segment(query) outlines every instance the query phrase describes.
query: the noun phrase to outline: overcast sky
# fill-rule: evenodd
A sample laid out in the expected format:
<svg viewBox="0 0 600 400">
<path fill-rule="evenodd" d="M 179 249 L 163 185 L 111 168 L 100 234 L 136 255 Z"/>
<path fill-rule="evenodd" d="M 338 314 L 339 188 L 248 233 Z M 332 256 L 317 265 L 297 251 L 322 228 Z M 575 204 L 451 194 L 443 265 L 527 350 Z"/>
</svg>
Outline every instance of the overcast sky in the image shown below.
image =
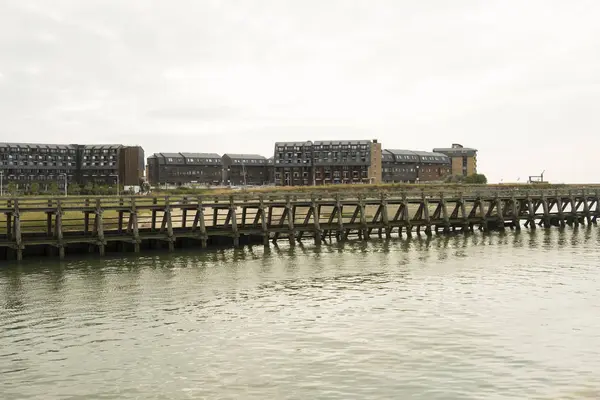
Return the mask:
<svg viewBox="0 0 600 400">
<path fill-rule="evenodd" d="M 0 0 L 0 140 L 14 142 L 140 144 L 148 155 L 155 152 L 242 152 L 272 155 L 275 140 L 379 139 L 384 147 L 426 150 L 458 143 L 479 149 L 478 168 L 493 181 L 515 181 L 546 170 L 546 177 L 553 182 L 600 182 L 600 1 L 528 0 L 447 1 L 255 0 L 220 1 L 198 0 Z"/>
</svg>

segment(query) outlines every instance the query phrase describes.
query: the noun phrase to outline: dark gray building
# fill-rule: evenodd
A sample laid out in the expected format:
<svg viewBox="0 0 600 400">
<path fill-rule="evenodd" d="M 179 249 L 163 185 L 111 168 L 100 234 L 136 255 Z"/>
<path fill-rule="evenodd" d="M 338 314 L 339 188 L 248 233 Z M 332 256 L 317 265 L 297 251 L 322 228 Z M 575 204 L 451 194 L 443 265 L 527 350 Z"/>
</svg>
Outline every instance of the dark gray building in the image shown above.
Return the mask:
<svg viewBox="0 0 600 400">
<path fill-rule="evenodd" d="M 342 183 L 346 184 L 355 183 L 369 183 L 369 169 L 372 163 L 371 150 L 371 141 L 363 141 L 317 141 L 313 142 L 313 156 L 314 180 L 316 185 Z"/>
<path fill-rule="evenodd" d="M 440 153 L 430 152 L 417 151 L 413 152 L 419 157 L 418 181 L 422 182 L 443 181 L 447 176 L 451 175 L 451 161 L 449 157 Z"/>
<path fill-rule="evenodd" d="M 33 183 L 37 183 L 41 191 L 47 190 L 52 184 L 56 184 L 63 190 L 66 181 L 70 184 L 84 185 L 91 183 L 98 185 L 116 185 L 118 180 L 121 184 L 131 176 L 143 176 L 143 166 L 136 157 L 139 153 L 143 154 L 143 149 L 138 146 L 108 145 L 78 145 L 10 143 L 0 143 L 0 174 L 5 185 L 15 184 L 19 190 L 27 190 L 31 188 Z M 135 158 L 135 162 L 130 162 L 129 158 Z"/>
<path fill-rule="evenodd" d="M 276 185 L 289 186 L 296 186 L 309 185 L 313 184 L 314 180 L 312 165 L 313 149 L 313 144 L 309 141 L 304 142 L 278 142 L 275 144 L 274 157 L 274 181 Z"/>
<path fill-rule="evenodd" d="M 420 167 L 419 160 L 420 162 L 419 156 L 410 150 L 388 149 L 383 151 L 383 169 L 382 178 L 384 183 L 414 183 L 418 181 L 419 167 Z"/>
<path fill-rule="evenodd" d="M 232 154 L 228 153 L 223 155 L 222 159 L 223 163 L 224 179 L 224 183 L 235 186 L 242 185 L 264 185 L 269 183 L 268 164 L 267 158 L 263 156 L 254 154 Z"/>
<path fill-rule="evenodd" d="M 383 151 L 383 181 L 387 183 L 411 183 L 441 181 L 445 179 L 451 173 L 451 165 L 449 157 L 439 153 L 405 150 L 388 149 Z"/>
<path fill-rule="evenodd" d="M 147 159 L 148 180 L 150 185 L 157 186 L 163 185 L 182 186 L 195 184 L 204 185 L 221 185 L 223 181 L 223 163 L 220 155 L 212 153 L 156 153 Z"/>
</svg>

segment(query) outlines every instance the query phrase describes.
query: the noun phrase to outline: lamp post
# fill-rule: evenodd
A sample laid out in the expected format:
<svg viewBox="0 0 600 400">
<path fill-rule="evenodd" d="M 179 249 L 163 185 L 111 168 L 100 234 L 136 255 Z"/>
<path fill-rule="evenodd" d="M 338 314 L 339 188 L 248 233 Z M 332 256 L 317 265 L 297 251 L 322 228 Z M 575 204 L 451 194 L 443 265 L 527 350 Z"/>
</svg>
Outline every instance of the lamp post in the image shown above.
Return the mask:
<svg viewBox="0 0 600 400">
<path fill-rule="evenodd" d="M 0 197 L 3 196 L 3 178 L 4 172 L 2 171 L 0 171 Z"/>
<path fill-rule="evenodd" d="M 64 194 L 66 198 L 68 195 L 68 179 L 67 174 L 59 174 L 59 177 L 63 177 L 64 181 Z"/>
<path fill-rule="evenodd" d="M 116 177 L 117 194 L 118 197 L 120 194 L 120 188 L 119 175 L 115 174 L 109 176 L 112 177 Z"/>
</svg>

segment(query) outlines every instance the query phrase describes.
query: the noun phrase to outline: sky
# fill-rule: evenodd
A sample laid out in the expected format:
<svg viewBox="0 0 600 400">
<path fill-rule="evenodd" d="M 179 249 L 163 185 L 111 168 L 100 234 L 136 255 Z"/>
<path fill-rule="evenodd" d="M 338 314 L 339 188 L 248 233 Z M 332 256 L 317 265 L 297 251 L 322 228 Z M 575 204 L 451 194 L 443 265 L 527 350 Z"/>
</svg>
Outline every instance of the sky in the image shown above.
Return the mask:
<svg viewBox="0 0 600 400">
<path fill-rule="evenodd" d="M 545 179 L 557 183 L 600 183 L 599 155 L 600 137 L 600 1 L 584 0 L 428 0 L 220 0 L 0 0 L 0 141 L 39 143 L 118 143 L 143 146 L 147 156 L 155 152 L 259 153 L 271 157 L 275 141 L 378 139 L 386 148 L 430 151 L 456 143 L 478 149 L 478 170 L 492 182 L 514 182 L 546 171 Z"/>
</svg>

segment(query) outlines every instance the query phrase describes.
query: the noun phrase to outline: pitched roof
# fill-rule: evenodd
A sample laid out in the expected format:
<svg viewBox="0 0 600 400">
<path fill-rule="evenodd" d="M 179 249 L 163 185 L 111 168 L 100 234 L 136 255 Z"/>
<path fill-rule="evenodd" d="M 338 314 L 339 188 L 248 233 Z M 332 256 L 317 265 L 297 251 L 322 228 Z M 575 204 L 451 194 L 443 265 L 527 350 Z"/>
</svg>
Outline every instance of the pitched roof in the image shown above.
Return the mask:
<svg viewBox="0 0 600 400">
<path fill-rule="evenodd" d="M 237 159 L 252 160 L 266 160 L 267 158 L 261 155 L 255 154 L 239 154 L 227 153 L 223 156 L 227 156 L 233 160 Z"/>
</svg>

